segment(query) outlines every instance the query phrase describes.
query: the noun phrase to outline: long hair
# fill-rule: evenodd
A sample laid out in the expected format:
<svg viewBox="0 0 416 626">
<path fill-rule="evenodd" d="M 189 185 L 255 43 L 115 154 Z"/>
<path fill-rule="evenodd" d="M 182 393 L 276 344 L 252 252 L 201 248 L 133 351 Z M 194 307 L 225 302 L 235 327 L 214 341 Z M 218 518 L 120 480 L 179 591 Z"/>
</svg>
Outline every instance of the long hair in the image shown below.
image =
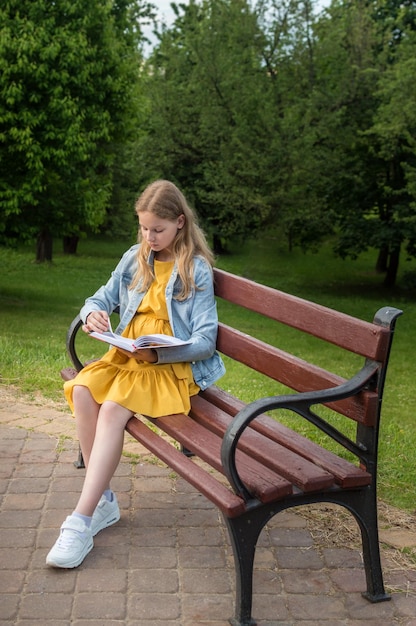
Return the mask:
<svg viewBox="0 0 416 626">
<path fill-rule="evenodd" d="M 177 233 L 172 246 L 173 255 L 178 267 L 178 272 L 182 285 L 180 293 L 176 296 L 179 301 L 187 298 L 195 286 L 194 275 L 194 257 L 198 255 L 203 257 L 212 268 L 214 261 L 214 256 L 208 245 L 204 234 L 197 223 L 197 217 L 189 206 L 183 194 L 172 182 L 164 180 L 157 180 L 149 185 L 143 192 L 138 199 L 135 206 L 135 210 L 138 217 L 140 213 L 149 212 L 162 219 L 174 221 L 182 215 L 186 216 L 184 225 Z M 139 227 L 138 240 L 141 244 L 137 254 L 138 268 L 130 286 L 131 290 L 140 284 L 140 290 L 147 290 L 154 278 L 154 273 L 148 262 L 150 247 L 143 238 Z"/>
</svg>

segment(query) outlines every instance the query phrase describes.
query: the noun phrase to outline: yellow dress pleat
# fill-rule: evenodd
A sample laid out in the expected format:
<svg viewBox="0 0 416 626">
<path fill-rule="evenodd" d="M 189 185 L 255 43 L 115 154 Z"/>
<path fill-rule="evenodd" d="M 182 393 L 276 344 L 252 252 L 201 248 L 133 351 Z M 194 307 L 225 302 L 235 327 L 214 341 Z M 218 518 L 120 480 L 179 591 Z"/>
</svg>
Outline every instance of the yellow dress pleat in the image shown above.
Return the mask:
<svg viewBox="0 0 416 626">
<path fill-rule="evenodd" d="M 193 379 L 190 363 L 155 364 L 139 361 L 112 348 L 99 360 L 88 365 L 72 380 L 64 383 L 64 394 L 73 413 L 72 392 L 74 385 L 87 386 L 98 405 L 107 400 L 115 402 L 132 411 L 155 418 L 165 415 L 190 412 L 190 397 L 200 391 Z M 133 338 L 143 335 L 157 333 L 173 335 L 169 321 L 165 298 L 165 289 L 173 269 L 173 262 L 162 262 L 155 260 L 155 279 L 140 305 L 137 313 L 122 334 L 126 337 Z"/>
</svg>

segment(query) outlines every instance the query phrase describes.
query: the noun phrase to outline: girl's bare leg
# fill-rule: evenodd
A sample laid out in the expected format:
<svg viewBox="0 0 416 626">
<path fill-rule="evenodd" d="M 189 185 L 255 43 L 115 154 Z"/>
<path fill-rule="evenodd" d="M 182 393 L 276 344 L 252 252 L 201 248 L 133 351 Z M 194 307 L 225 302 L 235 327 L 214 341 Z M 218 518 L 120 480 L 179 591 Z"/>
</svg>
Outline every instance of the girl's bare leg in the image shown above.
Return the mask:
<svg viewBox="0 0 416 626">
<path fill-rule="evenodd" d="M 74 405 L 74 411 L 76 418 L 76 430 L 82 453 L 84 462 L 87 468 L 95 437 L 96 427 L 100 406 L 93 398 L 88 388 L 84 386 L 76 385 L 73 389 L 73 393 L 72 397 Z"/>
<path fill-rule="evenodd" d="M 91 517 L 105 489 L 109 488 L 110 481 L 119 463 L 123 446 L 125 425 L 132 416 L 133 412 L 114 402 L 108 401 L 103 403 L 99 409 L 97 418 L 96 412 L 90 413 L 90 419 L 95 426 L 88 426 L 83 413 L 80 422 L 79 431 L 83 441 L 81 448 L 84 455 L 83 444 L 87 453 L 86 474 L 81 495 L 75 510 L 79 514 Z M 83 408 L 93 408 L 92 404 L 85 401 Z"/>
</svg>

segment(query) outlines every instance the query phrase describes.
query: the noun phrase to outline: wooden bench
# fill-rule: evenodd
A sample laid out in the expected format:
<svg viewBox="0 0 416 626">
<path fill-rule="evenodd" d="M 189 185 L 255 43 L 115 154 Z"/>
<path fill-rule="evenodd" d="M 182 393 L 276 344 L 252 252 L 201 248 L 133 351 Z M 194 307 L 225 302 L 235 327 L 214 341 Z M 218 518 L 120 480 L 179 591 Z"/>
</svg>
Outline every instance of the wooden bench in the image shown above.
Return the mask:
<svg viewBox="0 0 416 626">
<path fill-rule="evenodd" d="M 208 389 L 192 399 L 190 415 L 168 415 L 152 421 L 137 415 L 128 422 L 126 431 L 215 504 L 223 514 L 233 548 L 236 577 L 235 616 L 228 621 L 234 626 L 252 626 L 256 623 L 252 616 L 252 589 L 253 565 L 257 540 L 264 525 L 280 511 L 303 504 L 332 503 L 343 506 L 353 514 L 361 530 L 362 548 L 367 588 L 363 595 L 372 602 L 389 600 L 384 588 L 380 557 L 377 518 L 377 458 L 380 414 L 386 373 L 396 320 L 403 311 L 390 307 L 381 308 L 369 323 L 215 268 L 215 288 L 217 297 L 258 313 L 282 324 L 281 336 L 292 327 L 360 357 L 356 373 L 347 379 L 220 322 L 217 345 L 219 352 L 288 387 L 288 393 L 258 399 L 247 405 L 217 386 Z M 311 423 L 337 443 L 344 454 L 336 454 L 279 422 L 277 418 L 282 410 L 295 414 L 297 421 Z M 84 366 L 76 352 L 76 334 L 82 323 L 77 317 L 68 331 L 67 348 L 74 367 L 62 371 L 63 379 L 69 379 Z M 353 426 L 353 435 L 348 436 L 338 424 L 334 426 L 333 415 Z M 180 450 L 155 430 L 154 425 L 180 444 Z M 197 464 L 195 457 L 202 459 L 206 464 Z"/>
</svg>

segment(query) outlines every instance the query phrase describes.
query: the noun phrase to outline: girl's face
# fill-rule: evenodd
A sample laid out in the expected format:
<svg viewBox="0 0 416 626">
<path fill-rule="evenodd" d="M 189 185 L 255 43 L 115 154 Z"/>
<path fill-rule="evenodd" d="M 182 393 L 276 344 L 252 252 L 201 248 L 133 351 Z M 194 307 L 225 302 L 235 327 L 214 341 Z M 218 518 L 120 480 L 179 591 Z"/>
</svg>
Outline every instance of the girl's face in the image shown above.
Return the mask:
<svg viewBox="0 0 416 626">
<path fill-rule="evenodd" d="M 143 240 L 147 242 L 151 249 L 156 253 L 161 253 L 165 252 L 169 256 L 171 252 L 171 246 L 176 236 L 178 230 L 182 229 L 186 220 L 183 214 L 173 221 L 166 219 L 162 219 L 149 212 L 141 212 L 139 215 L 139 222 Z M 166 254 L 161 256 L 166 256 Z"/>
</svg>

